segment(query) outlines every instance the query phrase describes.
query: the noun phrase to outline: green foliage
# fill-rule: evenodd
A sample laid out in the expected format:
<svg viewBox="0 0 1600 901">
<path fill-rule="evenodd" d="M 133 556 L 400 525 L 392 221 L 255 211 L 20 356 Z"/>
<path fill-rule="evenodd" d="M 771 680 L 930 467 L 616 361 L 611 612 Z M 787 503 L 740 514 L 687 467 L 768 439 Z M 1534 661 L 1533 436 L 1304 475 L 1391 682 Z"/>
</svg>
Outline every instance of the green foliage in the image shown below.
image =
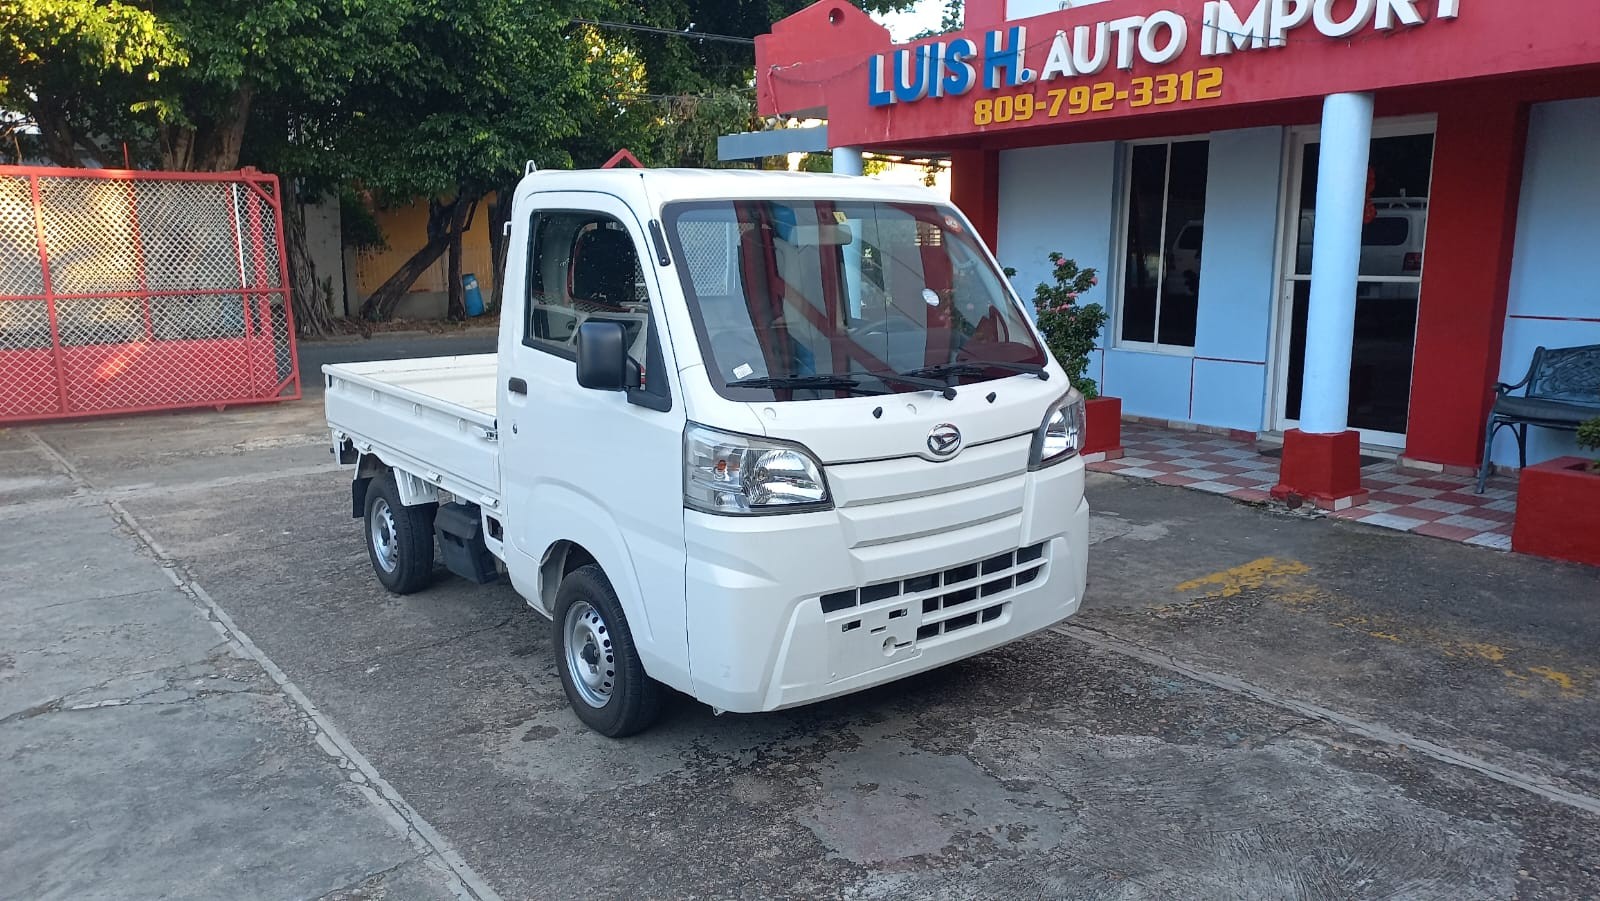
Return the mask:
<svg viewBox="0 0 1600 901">
<path fill-rule="evenodd" d="M 647 165 L 720 167 L 714 146 L 719 135 L 762 128 L 755 109 L 754 48 L 748 44 L 694 36 L 699 34 L 751 38 L 770 31 L 772 23 L 811 5 L 812 0 L 609 0 L 590 13 L 595 19 L 668 29 L 678 34 L 655 34 L 619 29 L 602 28 L 609 46 L 628 48 L 642 63 L 642 78 L 637 87 L 617 95 L 615 101 L 628 109 L 627 122 L 643 124 L 628 137 L 629 145 Z M 873 12 L 908 9 L 916 0 L 851 0 Z"/>
<path fill-rule="evenodd" d="M 152 13 L 129 4 L 91 0 L 14 0 L 0 7 L 0 65 L 4 66 L 3 84 L 30 71 L 35 72 L 53 60 L 71 60 L 87 69 L 104 73 L 138 74 L 149 80 L 156 80 L 161 66 L 186 62 L 186 54 L 179 48 L 172 30 Z"/>
<path fill-rule="evenodd" d="M 387 248 L 387 240 L 368 203 L 354 190 L 346 188 L 339 192 L 341 242 L 343 247 L 356 250 L 379 250 Z"/>
<path fill-rule="evenodd" d="M 1600 452 L 1600 417 L 1596 417 L 1581 424 L 1577 431 L 1577 442 L 1579 446 L 1590 451 Z M 1591 469 L 1600 471 L 1600 457 L 1591 464 Z"/>
<path fill-rule="evenodd" d="M 1079 305 L 1079 297 L 1098 284 L 1096 269 L 1080 269 L 1077 263 L 1057 252 L 1048 255 L 1052 266 L 1053 284 L 1040 282 L 1035 289 L 1034 304 L 1040 329 L 1052 354 L 1065 370 L 1072 384 L 1088 399 L 1098 397 L 1098 384 L 1087 376 L 1089 356 L 1109 316 L 1100 304 Z M 1014 270 L 1007 269 L 1007 275 L 1014 275 Z"/>
<path fill-rule="evenodd" d="M 820 153 L 807 153 L 801 156 L 798 166 L 798 170 L 803 172 L 826 173 L 833 173 L 833 155 L 830 151 Z M 874 156 L 867 155 L 863 157 L 862 163 L 863 175 L 870 176 L 880 174 L 888 168 L 889 162 Z"/>
<path fill-rule="evenodd" d="M 446 4 L 405 0 L 406 13 L 383 59 L 369 59 L 370 68 L 349 84 L 339 102 L 293 112 L 311 112 L 289 121 L 299 128 L 295 148 L 306 155 L 297 170 L 350 176 L 366 189 L 399 201 L 421 196 L 480 196 L 518 176 L 529 158 L 548 168 L 571 165 L 572 157 L 564 142 L 595 126 L 599 109 L 593 95 L 607 89 L 615 73 L 606 54 L 593 49 L 589 32 L 567 26 L 572 4 L 507 0 L 462 0 Z"/>
<path fill-rule="evenodd" d="M 646 25 L 681 32 L 683 36 L 620 32 L 640 54 L 648 74 L 648 91 L 656 95 L 697 94 L 728 87 L 750 88 L 753 83 L 754 53 L 751 45 L 692 37 L 696 33 L 751 38 L 770 31 L 772 23 L 787 17 L 812 4 L 815 0 L 622 0 L 611 0 L 610 13 L 594 16 L 604 20 Z M 850 0 L 872 12 L 898 11 L 911 7 L 916 0 Z"/>
<path fill-rule="evenodd" d="M 80 147 L 73 133 L 92 126 L 94 138 L 125 133 L 135 126 L 134 105 L 160 102 L 162 74 L 189 61 L 176 30 L 152 12 L 130 4 L 89 0 L 11 0 L 0 4 L 0 109 L 21 115 L 39 126 L 38 149 L 66 165 L 78 165 Z M 110 146 L 88 138 L 80 148 L 103 165 L 121 165 L 120 153 L 111 152 Z M 0 124 L 0 135 L 11 129 L 7 124 Z"/>
<path fill-rule="evenodd" d="M 656 101 L 629 104 L 630 111 L 647 113 L 645 135 L 635 146 L 642 161 L 649 165 L 703 167 L 719 167 L 716 146 L 718 137 L 724 134 L 755 129 L 758 125 L 753 93 L 738 87 L 716 88 L 703 95 L 688 95 L 660 98 Z"/>
</svg>

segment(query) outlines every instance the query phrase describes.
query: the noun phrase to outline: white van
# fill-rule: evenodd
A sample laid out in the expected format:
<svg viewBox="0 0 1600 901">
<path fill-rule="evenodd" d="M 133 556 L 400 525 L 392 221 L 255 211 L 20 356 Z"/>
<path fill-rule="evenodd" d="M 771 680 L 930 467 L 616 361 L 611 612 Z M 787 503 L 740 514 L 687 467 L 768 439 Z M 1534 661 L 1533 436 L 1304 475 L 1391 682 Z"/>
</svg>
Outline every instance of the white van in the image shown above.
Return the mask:
<svg viewBox="0 0 1600 901">
<path fill-rule="evenodd" d="M 352 498 L 378 579 L 393 592 L 420 591 L 433 576 L 436 544 L 449 570 L 483 583 L 507 574 L 513 587 L 552 622 L 553 651 L 566 693 L 581 720 L 604 735 L 625 736 L 651 723 L 667 685 L 723 711 L 769 711 L 856 691 L 975 654 L 1057 623 L 1077 610 L 1085 588 L 1088 509 L 1083 497 L 1083 405 L 967 219 L 928 190 L 842 176 L 680 170 L 531 172 L 515 190 L 498 354 L 325 366 L 327 419 L 340 460 L 356 466 Z"/>
<path fill-rule="evenodd" d="M 1364 278 L 1421 277 L 1424 255 L 1428 209 L 1427 198 L 1394 197 L 1373 199 L 1374 219 L 1363 224 L 1361 240 L 1359 274 Z M 1297 243 L 1297 273 L 1310 273 L 1315 224 L 1314 210 L 1303 210 L 1300 215 Z"/>
</svg>

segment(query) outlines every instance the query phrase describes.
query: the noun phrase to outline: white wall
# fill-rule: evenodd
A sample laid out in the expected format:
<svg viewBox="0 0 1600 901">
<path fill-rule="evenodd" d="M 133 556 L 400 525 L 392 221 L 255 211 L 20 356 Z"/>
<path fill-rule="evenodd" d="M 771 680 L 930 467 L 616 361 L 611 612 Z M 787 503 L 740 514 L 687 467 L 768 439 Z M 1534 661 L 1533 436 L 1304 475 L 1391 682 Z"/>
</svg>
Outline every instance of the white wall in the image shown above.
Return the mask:
<svg viewBox="0 0 1600 901">
<path fill-rule="evenodd" d="M 1048 254 L 1053 250 L 1077 261 L 1080 266 L 1099 270 L 1101 284 L 1082 298 L 1082 303 L 1100 303 L 1110 310 L 1106 289 L 1110 269 L 1115 208 L 1116 143 L 1102 143 L 1007 150 L 1000 153 L 997 243 L 997 256 L 1002 264 L 1018 270 L 1013 282 L 1025 302 L 1030 304 L 1037 283 L 1052 281 Z M 1097 350 L 1090 362 L 1089 375 L 1100 382 L 1102 392 L 1107 393 L 1102 352 Z"/>
<path fill-rule="evenodd" d="M 341 226 L 340 206 L 336 197 L 304 206 L 307 249 L 311 258 L 318 282 L 330 281 L 332 313 L 336 316 L 348 315 Z"/>
<path fill-rule="evenodd" d="M 1600 143 L 1600 97 L 1535 105 L 1532 109 L 1518 220 L 1500 374 L 1501 381 L 1514 384 L 1525 375 L 1535 348 L 1600 344 L 1600 276 L 1595 268 L 1600 257 L 1600 166 L 1596 156 Z M 1529 428 L 1529 463 L 1578 452 L 1572 433 Z M 1503 429 L 1494 447 L 1494 461 L 1515 466 L 1517 459 L 1515 440 Z"/>
<path fill-rule="evenodd" d="M 1097 350 L 1089 366 L 1103 393 L 1122 397 L 1124 413 L 1256 431 L 1263 428 L 1269 335 L 1275 292 L 1273 285 L 1283 134 L 1278 127 L 1213 133 L 1210 137 L 1205 240 L 1195 352 L 1192 356 L 1115 348 Z M 1104 304 L 1115 322 L 1113 260 L 1118 244 L 1121 145 L 1108 142 L 1004 151 L 1000 157 L 998 255 L 1002 263 L 1019 270 L 1015 282 L 1026 301 L 1036 283 L 1049 280 L 1048 252 L 1058 251 L 1100 272 L 1101 285 L 1083 299 Z"/>
</svg>

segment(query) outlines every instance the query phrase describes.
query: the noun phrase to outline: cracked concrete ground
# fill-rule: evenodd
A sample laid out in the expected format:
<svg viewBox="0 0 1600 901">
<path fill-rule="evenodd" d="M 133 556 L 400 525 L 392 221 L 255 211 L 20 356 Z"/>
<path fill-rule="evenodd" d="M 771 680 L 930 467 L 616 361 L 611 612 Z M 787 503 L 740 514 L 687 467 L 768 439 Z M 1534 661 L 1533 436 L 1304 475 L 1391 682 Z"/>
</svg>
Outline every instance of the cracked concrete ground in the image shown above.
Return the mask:
<svg viewBox="0 0 1600 901">
<path fill-rule="evenodd" d="M 510 898 L 577 897 L 1571 898 L 1600 896 L 1600 572 L 1236 504 L 1210 495 L 1095 476 L 1090 600 L 1071 625 L 911 680 L 811 707 L 762 716 L 721 716 L 680 697 L 655 731 L 622 743 L 585 732 L 563 703 L 545 625 L 504 585 L 477 588 L 444 575 L 424 594 L 393 598 L 375 584 L 348 503 L 347 475 L 327 465 L 317 400 L 239 413 L 197 413 L 0 433 L 0 704 L 0 810 L 23 828 L 0 831 L 0 880 L 24 896 L 435 897 L 454 891 Z M 377 776 L 382 792 L 366 792 L 352 774 Z"/>
</svg>

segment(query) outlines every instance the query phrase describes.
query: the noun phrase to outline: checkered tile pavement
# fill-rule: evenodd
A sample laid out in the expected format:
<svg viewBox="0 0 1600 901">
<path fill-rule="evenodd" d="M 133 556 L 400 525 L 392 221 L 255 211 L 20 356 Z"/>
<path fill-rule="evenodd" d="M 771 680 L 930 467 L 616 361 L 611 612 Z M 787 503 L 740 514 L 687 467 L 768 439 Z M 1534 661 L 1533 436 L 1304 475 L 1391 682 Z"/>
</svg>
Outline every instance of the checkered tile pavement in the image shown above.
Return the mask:
<svg viewBox="0 0 1600 901">
<path fill-rule="evenodd" d="M 1508 476 L 1493 476 L 1484 495 L 1474 494 L 1475 477 L 1428 472 L 1400 467 L 1391 460 L 1363 467 L 1363 485 L 1370 493 L 1366 504 L 1328 515 L 1371 525 L 1508 551 L 1516 501 L 1516 479 Z M 1168 429 L 1141 423 L 1123 423 L 1123 458 L 1089 464 L 1089 469 L 1213 493 L 1248 502 L 1266 502 L 1278 477 L 1278 459 L 1262 455 L 1254 443 L 1212 433 Z"/>
</svg>

